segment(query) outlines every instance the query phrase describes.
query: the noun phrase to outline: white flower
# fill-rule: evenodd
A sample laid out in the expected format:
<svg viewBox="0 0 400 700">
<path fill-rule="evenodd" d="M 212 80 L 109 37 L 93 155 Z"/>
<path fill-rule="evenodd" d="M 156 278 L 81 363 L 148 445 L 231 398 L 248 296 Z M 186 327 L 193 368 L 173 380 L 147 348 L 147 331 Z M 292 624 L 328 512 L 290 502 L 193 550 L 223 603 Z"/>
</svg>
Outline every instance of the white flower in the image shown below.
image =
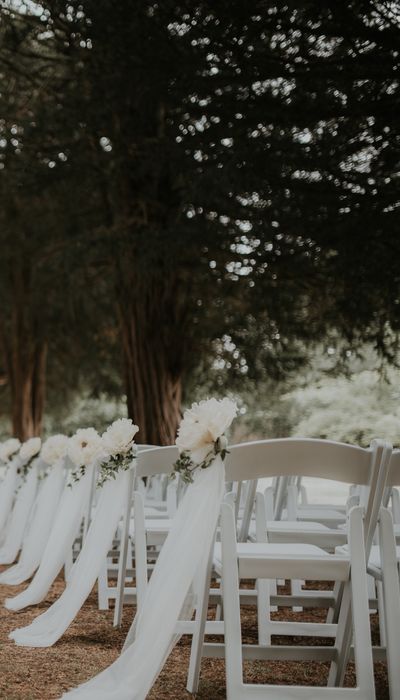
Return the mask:
<svg viewBox="0 0 400 700">
<path fill-rule="evenodd" d="M 44 443 L 41 452 L 41 456 L 45 463 L 49 465 L 52 465 L 59 460 L 66 456 L 69 439 L 66 435 L 57 434 L 48 438 Z"/>
<path fill-rule="evenodd" d="M 19 439 L 15 438 L 11 438 L 0 444 L 0 461 L 5 462 L 9 460 L 11 456 L 15 454 L 21 447 L 21 443 Z"/>
<path fill-rule="evenodd" d="M 102 435 L 102 440 L 103 448 L 107 455 L 112 456 L 119 454 L 126 454 L 130 449 L 133 446 L 134 438 L 139 429 L 137 425 L 133 424 L 131 419 L 121 418 L 113 422 Z"/>
<path fill-rule="evenodd" d="M 76 433 L 69 439 L 67 451 L 68 456 L 77 467 L 86 466 L 90 464 L 100 456 L 102 452 L 102 441 L 100 436 L 94 428 L 88 428 L 84 429 L 78 429 Z"/>
<path fill-rule="evenodd" d="M 24 462 L 27 462 L 37 455 L 40 451 L 41 447 L 41 441 L 40 437 L 34 437 L 29 439 L 23 443 L 20 449 L 19 455 Z"/>
<path fill-rule="evenodd" d="M 231 424 L 237 413 L 237 404 L 227 398 L 220 400 L 213 398 L 208 400 L 193 404 L 191 408 L 185 411 L 178 433 L 176 444 L 181 452 L 189 452 L 194 463 L 200 464 L 207 456 L 210 452 L 214 444 L 225 432 Z"/>
</svg>

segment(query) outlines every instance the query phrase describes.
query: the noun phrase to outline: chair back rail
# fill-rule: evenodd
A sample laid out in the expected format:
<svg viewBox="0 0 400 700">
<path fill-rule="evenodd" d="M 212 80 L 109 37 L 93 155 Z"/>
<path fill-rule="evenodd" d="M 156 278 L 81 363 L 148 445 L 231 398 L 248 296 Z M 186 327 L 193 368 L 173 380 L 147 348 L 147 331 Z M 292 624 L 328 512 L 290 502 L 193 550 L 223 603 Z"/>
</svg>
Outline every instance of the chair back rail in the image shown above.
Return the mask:
<svg viewBox="0 0 400 700">
<path fill-rule="evenodd" d="M 387 486 L 390 487 L 400 486 L 400 449 L 397 449 L 392 452 L 390 463 L 389 473 L 387 482 Z"/>
<path fill-rule="evenodd" d="M 148 477 L 161 474 L 170 474 L 173 470 L 173 466 L 179 456 L 179 452 L 177 446 L 166 446 L 162 447 L 151 447 L 144 450 L 140 450 L 137 455 L 137 459 L 136 474 L 137 478 Z"/>
<path fill-rule="evenodd" d="M 227 480 L 234 481 L 271 477 L 279 475 L 288 476 L 305 476 L 329 479 L 351 484 L 355 483 L 369 485 L 371 473 L 371 458 L 375 447 L 363 448 L 348 444 L 324 440 L 300 438 L 284 438 L 241 443 L 229 447 L 229 452 L 225 463 Z"/>
</svg>

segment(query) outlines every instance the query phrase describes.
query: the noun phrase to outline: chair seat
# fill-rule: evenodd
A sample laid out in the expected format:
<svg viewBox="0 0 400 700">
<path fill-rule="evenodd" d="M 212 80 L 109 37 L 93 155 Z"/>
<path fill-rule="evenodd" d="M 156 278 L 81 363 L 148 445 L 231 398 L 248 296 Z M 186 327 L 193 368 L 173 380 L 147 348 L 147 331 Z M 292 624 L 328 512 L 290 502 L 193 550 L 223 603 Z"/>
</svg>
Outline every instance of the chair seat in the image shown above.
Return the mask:
<svg viewBox="0 0 400 700">
<path fill-rule="evenodd" d="M 310 520 L 313 521 L 336 522 L 341 521 L 345 518 L 345 514 L 342 512 L 327 508 L 314 508 L 300 507 L 298 510 L 298 516 L 302 521 L 306 521 Z"/>
<path fill-rule="evenodd" d="M 248 542 L 236 544 L 240 578 L 286 578 L 307 580 L 317 576 L 324 580 L 346 580 L 349 569 L 349 557 L 343 554 L 331 555 L 321 548 L 311 544 L 295 543 L 257 543 Z M 222 572 L 221 547 L 220 543 L 216 543 L 214 551 L 214 568 L 218 575 Z"/>
<path fill-rule="evenodd" d="M 369 561 L 369 565 L 373 566 L 379 569 L 381 566 L 381 558 L 380 547 L 377 545 L 373 545 L 371 549 Z M 396 556 L 399 563 L 400 560 L 400 546 L 396 546 Z"/>
<path fill-rule="evenodd" d="M 152 506 L 149 506 L 145 505 L 145 509 L 144 507 L 146 517 L 147 519 L 147 517 L 155 519 L 163 519 L 168 518 L 168 514 L 166 510 L 161 510 Z"/>
<path fill-rule="evenodd" d="M 266 526 L 266 538 L 269 543 L 282 544 L 309 544 L 328 551 L 333 552 L 336 546 L 344 544 L 347 540 L 346 530 L 342 529 L 331 528 L 326 525 L 316 522 L 280 521 L 267 521 Z M 257 541 L 255 527 L 250 532 L 249 537 L 253 542 Z"/>
<path fill-rule="evenodd" d="M 328 533 L 332 531 L 328 526 L 315 522 L 290 521 L 284 520 L 269 520 L 266 524 L 267 533 L 273 535 L 277 533 L 283 533 L 291 535 L 291 534 L 296 535 L 296 540 L 299 533 L 303 533 L 305 534 L 319 532 Z M 257 540 L 257 536 L 255 524 L 252 524 L 249 531 L 249 539 L 255 543 Z"/>
<path fill-rule="evenodd" d="M 172 524 L 172 520 L 167 518 L 163 519 L 162 518 L 150 519 L 146 518 L 145 523 L 145 528 L 147 533 L 153 535 L 164 534 L 168 534 Z M 130 525 L 129 533 L 132 538 L 134 535 L 134 522 L 132 521 Z"/>
<path fill-rule="evenodd" d="M 237 543 L 237 553 L 239 558 L 248 557 L 253 558 L 262 557 L 260 558 L 272 557 L 274 558 L 278 556 L 284 557 L 324 556 L 329 556 L 324 550 L 314 545 L 297 543 L 289 544 L 262 543 L 258 542 Z M 215 561 L 221 561 L 221 544 L 217 542 L 214 548 L 214 557 Z"/>
<path fill-rule="evenodd" d="M 329 527 L 323 524 L 316 522 L 308 521 L 310 522 L 300 521 L 288 521 L 282 520 L 278 521 L 267 521 L 267 531 L 276 531 L 289 530 L 299 531 L 299 530 L 308 532 L 311 531 L 320 531 L 322 530 L 327 532 L 331 531 Z"/>
<path fill-rule="evenodd" d="M 380 547 L 377 545 L 373 545 L 371 548 L 370 554 L 368 562 L 368 565 L 376 568 L 377 569 L 381 569 L 381 558 Z M 335 549 L 335 553 L 341 555 L 346 555 L 348 552 L 348 545 L 343 545 L 345 546 L 340 546 Z M 396 555 L 399 562 L 400 560 L 400 546 L 396 546 Z"/>
</svg>

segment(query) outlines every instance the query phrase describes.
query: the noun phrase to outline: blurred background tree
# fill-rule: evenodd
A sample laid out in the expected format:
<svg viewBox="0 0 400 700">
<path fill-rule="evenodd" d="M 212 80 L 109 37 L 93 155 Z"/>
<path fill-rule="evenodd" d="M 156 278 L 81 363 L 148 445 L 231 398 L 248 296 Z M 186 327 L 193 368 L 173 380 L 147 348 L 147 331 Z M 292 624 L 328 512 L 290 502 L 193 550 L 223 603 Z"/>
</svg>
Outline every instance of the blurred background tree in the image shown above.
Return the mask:
<svg viewBox="0 0 400 700">
<path fill-rule="evenodd" d="M 7 392 L 11 398 L 14 432 L 22 437 L 41 431 L 46 375 L 49 384 L 48 425 L 68 420 L 66 412 L 85 398 L 93 409 L 110 401 L 117 408 L 125 395 L 128 414 L 140 425 L 140 441 L 165 444 L 173 441 L 183 402 L 203 393 L 229 390 L 242 397 L 244 411 L 268 396 L 272 431 L 291 432 L 298 419 L 271 414 L 271 402 L 281 406 L 281 396 L 302 385 L 307 364 L 322 356 L 331 333 L 337 338 L 337 357 L 369 346 L 395 366 L 399 320 L 398 218 L 399 135 L 396 113 L 399 103 L 399 8 L 377 1 L 278 3 L 256 0 L 250 8 L 241 2 L 199 3 L 46 0 L 40 3 L 1 2 L 0 156 L 1 242 L 5 255 L 1 270 L 4 411 L 8 411 Z M 17 295 L 16 280 L 22 278 L 25 286 Z"/>
</svg>

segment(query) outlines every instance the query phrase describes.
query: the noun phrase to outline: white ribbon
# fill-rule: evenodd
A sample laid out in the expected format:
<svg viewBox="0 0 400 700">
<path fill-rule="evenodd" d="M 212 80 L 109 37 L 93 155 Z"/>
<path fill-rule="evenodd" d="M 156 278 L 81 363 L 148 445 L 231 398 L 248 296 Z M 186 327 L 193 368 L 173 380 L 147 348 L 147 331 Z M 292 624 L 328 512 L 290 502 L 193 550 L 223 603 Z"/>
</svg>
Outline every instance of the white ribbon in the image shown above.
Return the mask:
<svg viewBox="0 0 400 700">
<path fill-rule="evenodd" d="M 196 474 L 193 483 L 188 488 L 174 518 L 171 529 L 162 549 L 148 586 L 142 606 L 129 632 L 122 654 L 109 668 L 76 689 L 64 694 L 63 698 L 86 700 L 145 700 L 178 637 L 176 630 L 177 623 L 192 606 L 187 604 L 190 592 L 196 589 L 200 574 L 204 573 L 212 546 L 224 489 L 224 467 L 221 459 L 218 455 L 212 465 Z"/>
<path fill-rule="evenodd" d="M 63 465 L 65 460 L 61 459 L 50 468 L 50 472 L 39 484 L 39 492 L 33 510 L 32 518 L 26 535 L 24 539 L 19 560 L 17 564 L 0 574 L 0 584 L 17 585 L 31 577 L 39 565 L 56 515 L 65 479 Z"/>
<path fill-rule="evenodd" d="M 6 526 L 13 504 L 18 481 L 18 468 L 20 461 L 18 457 L 15 457 L 6 467 L 6 473 L 4 478 L 0 485 L 0 537 L 3 542 L 6 535 Z"/>
<path fill-rule="evenodd" d="M 35 464 L 30 468 L 25 481 L 23 481 L 16 495 L 15 503 L 11 514 L 6 536 L 3 544 L 0 550 L 0 564 L 10 564 L 15 560 L 21 547 L 24 534 L 35 498 L 37 487 L 37 470 Z"/>
<path fill-rule="evenodd" d="M 62 635 L 73 620 L 90 593 L 97 578 L 112 543 L 124 507 L 124 497 L 127 491 L 129 478 L 129 471 L 121 471 L 115 478 L 107 481 L 101 489 L 96 511 L 88 531 L 80 554 L 72 568 L 65 590 L 57 601 L 47 610 L 26 627 L 14 630 L 9 636 L 19 645 L 33 647 L 45 647 L 53 645 Z"/>
<path fill-rule="evenodd" d="M 85 474 L 78 482 L 74 482 L 71 487 L 66 485 L 60 501 L 57 514 L 38 569 L 28 588 L 17 596 L 5 599 L 5 607 L 10 610 L 20 610 L 28 606 L 41 602 L 46 596 L 52 584 L 66 561 L 71 549 L 90 498 L 94 465 L 90 465 L 86 470 Z"/>
</svg>

